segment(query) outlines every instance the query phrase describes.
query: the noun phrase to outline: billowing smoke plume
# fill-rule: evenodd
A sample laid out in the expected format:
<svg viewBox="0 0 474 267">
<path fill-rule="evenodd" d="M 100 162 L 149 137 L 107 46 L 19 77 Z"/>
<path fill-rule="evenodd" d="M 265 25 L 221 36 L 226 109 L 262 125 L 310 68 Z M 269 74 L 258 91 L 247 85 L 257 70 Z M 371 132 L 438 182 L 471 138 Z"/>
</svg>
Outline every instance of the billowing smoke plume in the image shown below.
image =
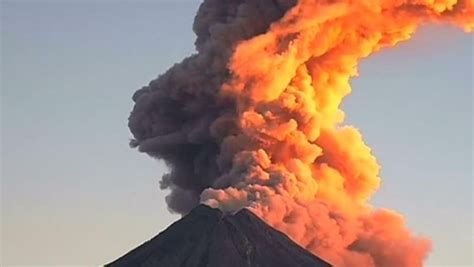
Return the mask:
<svg viewBox="0 0 474 267">
<path fill-rule="evenodd" d="M 470 31 L 474 30 L 474 4 L 472 0 L 298 0 L 205 0 L 199 9 L 194 22 L 197 54 L 188 57 L 135 93 L 133 99 L 136 103 L 129 119 L 129 126 L 135 138 L 131 143 L 141 151 L 167 162 L 171 171 L 162 178 L 161 187 L 172 190 L 166 201 L 172 211 L 185 214 L 200 202 L 231 212 L 246 207 L 304 247 L 338 266 L 420 267 L 431 247 L 430 241 L 413 236 L 406 227 L 402 216 L 391 210 L 372 208 L 367 202 L 380 183 L 378 163 L 356 129 L 343 124 L 344 114 L 339 108 L 342 99 L 351 92 L 349 79 L 357 74 L 357 62 L 374 52 L 409 38 L 420 24 L 432 22 L 449 22 Z"/>
</svg>

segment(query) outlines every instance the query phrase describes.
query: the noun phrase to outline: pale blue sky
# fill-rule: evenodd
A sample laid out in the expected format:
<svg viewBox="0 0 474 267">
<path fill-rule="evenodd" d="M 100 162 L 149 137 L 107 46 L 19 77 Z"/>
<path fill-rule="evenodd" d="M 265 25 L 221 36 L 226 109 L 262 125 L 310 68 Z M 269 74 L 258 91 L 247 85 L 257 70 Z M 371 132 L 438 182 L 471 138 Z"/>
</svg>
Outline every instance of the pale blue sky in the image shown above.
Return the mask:
<svg viewBox="0 0 474 267">
<path fill-rule="evenodd" d="M 158 182 L 165 165 L 128 148 L 127 118 L 133 104 L 130 98 L 134 91 L 193 51 L 194 36 L 190 28 L 199 1 L 159 2 L 61 1 L 2 1 L 1 33 L 2 145 L 1 219 L 2 265 L 102 264 L 115 258 L 153 236 L 178 217 L 167 212 Z M 373 199 L 373 205 L 392 208 L 403 213 L 414 232 L 431 237 L 435 247 L 428 262 L 434 266 L 472 265 L 472 87 L 473 37 L 457 29 L 445 26 L 423 27 L 412 41 L 373 56 L 362 63 L 359 77 L 353 81 L 354 92 L 344 104 L 348 121 L 360 129 L 382 165 L 383 186 Z"/>
</svg>

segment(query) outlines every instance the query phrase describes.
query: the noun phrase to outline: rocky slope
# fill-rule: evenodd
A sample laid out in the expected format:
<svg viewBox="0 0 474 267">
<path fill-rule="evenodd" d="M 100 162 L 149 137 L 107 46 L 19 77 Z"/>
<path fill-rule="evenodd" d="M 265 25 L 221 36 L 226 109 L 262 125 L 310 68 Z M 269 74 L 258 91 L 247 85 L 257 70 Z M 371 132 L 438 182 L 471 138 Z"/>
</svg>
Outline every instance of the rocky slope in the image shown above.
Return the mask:
<svg viewBox="0 0 474 267">
<path fill-rule="evenodd" d="M 129 266 L 156 267 L 154 266 L 167 267 L 272 267 L 330 267 L 331 265 L 308 252 L 292 241 L 285 235 L 269 226 L 250 211 L 244 209 L 234 214 L 224 214 L 219 210 L 203 205 L 199 205 L 186 216 L 173 224 L 160 234 L 131 251 L 115 261 L 106 265 L 112 267 Z"/>
</svg>

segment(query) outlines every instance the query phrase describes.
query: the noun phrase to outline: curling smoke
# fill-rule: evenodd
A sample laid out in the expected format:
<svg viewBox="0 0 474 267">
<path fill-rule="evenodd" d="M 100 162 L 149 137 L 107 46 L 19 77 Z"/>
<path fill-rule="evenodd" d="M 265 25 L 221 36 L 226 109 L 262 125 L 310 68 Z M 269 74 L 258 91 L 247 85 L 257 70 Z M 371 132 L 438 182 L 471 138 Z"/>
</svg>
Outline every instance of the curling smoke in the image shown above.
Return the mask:
<svg viewBox="0 0 474 267">
<path fill-rule="evenodd" d="M 402 216 L 390 210 L 372 208 L 367 202 L 379 185 L 379 166 L 356 128 L 343 125 L 344 114 L 339 108 L 342 99 L 351 92 L 349 79 L 357 74 L 357 62 L 374 52 L 410 38 L 420 24 L 431 22 L 450 22 L 472 32 L 474 28 L 474 4 L 472 0 L 366 0 L 362 1 L 302 0 L 206 0 L 198 10 L 193 28 L 197 36 L 195 44 L 198 53 L 185 59 L 135 93 L 133 99 L 136 103 L 129 119 L 129 126 L 135 138 L 131 143 L 141 151 L 166 161 L 171 171 L 162 178 L 161 186 L 172 190 L 166 201 L 172 211 L 185 214 L 200 202 L 231 212 L 246 207 L 304 247 L 338 266 L 420 267 L 431 247 L 430 241 L 413 236 L 406 227 Z"/>
</svg>

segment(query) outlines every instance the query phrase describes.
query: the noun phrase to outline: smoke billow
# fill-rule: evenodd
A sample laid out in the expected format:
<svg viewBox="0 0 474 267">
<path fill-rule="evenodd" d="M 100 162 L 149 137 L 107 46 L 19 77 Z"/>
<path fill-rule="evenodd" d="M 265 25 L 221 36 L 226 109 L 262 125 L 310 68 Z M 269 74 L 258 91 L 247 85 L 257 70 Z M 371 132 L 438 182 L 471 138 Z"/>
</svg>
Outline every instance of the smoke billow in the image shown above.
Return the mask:
<svg viewBox="0 0 474 267">
<path fill-rule="evenodd" d="M 380 185 L 379 166 L 357 129 L 343 124 L 344 114 L 339 108 L 341 101 L 351 92 L 350 78 L 356 75 L 358 61 L 381 49 L 409 39 L 420 24 L 450 22 L 472 32 L 474 28 L 474 3 L 470 0 L 369 0 L 365 1 L 299 0 L 205 0 L 195 18 L 193 29 L 197 36 L 195 44 L 197 53 L 177 64 L 134 94 L 135 106 L 129 118 L 129 126 L 134 136 L 131 145 L 154 157 L 165 160 L 171 171 L 162 178 L 161 187 L 172 191 L 166 199 L 171 211 L 185 214 L 200 202 L 231 212 L 246 207 L 271 225 L 287 234 L 300 245 L 338 266 L 411 267 L 420 266 L 432 246 L 429 240 L 413 236 L 406 227 L 402 216 L 391 210 L 373 208 L 367 202 Z"/>
</svg>

